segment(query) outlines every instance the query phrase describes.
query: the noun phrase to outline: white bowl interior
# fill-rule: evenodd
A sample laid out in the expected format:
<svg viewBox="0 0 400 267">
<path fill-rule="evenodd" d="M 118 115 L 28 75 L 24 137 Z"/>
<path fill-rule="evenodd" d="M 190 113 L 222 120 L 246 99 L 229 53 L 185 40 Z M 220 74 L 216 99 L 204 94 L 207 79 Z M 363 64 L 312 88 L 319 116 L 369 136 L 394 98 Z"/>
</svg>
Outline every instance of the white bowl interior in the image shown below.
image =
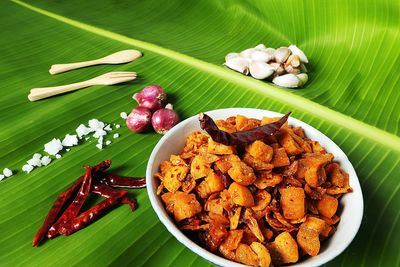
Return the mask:
<svg viewBox="0 0 400 267">
<path fill-rule="evenodd" d="M 290 116 L 288 123 L 293 126 L 301 126 L 304 130 L 307 137 L 313 140 L 317 140 L 326 150 L 335 156 L 334 160 L 338 162 L 343 170 L 349 174 L 349 179 L 350 185 L 353 189 L 352 193 L 346 194 L 341 198 L 340 203 L 342 210 L 336 233 L 330 238 L 324 242 L 320 252 L 317 256 L 308 258 L 300 262 L 289 266 L 319 266 L 331 260 L 342 252 L 351 242 L 355 236 L 360 226 L 363 214 L 363 199 L 360 185 L 354 169 L 344 152 L 331 140 L 319 131 L 307 124 Z M 191 132 L 201 130 L 199 124 L 197 115 L 183 121 L 170 130 L 157 144 L 153 150 L 149 159 L 146 172 L 147 191 L 152 205 L 161 222 L 165 225 L 169 232 L 179 241 L 197 254 L 210 261 L 220 266 L 246 266 L 220 257 L 208 251 L 188 238 L 176 227 L 174 222 L 168 215 L 160 198 L 155 194 L 159 183 L 153 176 L 159 170 L 159 166 L 162 161 L 168 160 L 171 154 L 177 154 L 183 149 L 186 138 Z M 210 111 L 205 113 L 215 119 L 223 119 L 240 114 L 251 118 L 274 117 L 282 116 L 282 114 L 265 110 L 246 108 L 230 108 Z"/>
</svg>

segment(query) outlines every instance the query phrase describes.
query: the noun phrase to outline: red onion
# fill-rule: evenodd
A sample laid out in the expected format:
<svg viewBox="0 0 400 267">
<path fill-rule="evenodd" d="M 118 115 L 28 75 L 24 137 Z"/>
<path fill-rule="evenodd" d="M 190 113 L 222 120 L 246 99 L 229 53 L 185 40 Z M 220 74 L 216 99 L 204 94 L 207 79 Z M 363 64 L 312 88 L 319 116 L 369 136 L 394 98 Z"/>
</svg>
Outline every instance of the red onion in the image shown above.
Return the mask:
<svg viewBox="0 0 400 267">
<path fill-rule="evenodd" d="M 142 132 L 149 128 L 151 121 L 151 112 L 148 108 L 142 107 L 137 107 L 132 110 L 132 111 L 127 118 L 126 123 L 128 128 L 132 131 L 137 133 Z"/>
<path fill-rule="evenodd" d="M 163 107 L 164 104 L 167 98 L 166 94 L 162 88 L 163 87 L 161 87 L 157 85 L 151 85 L 144 87 L 144 88 L 141 92 L 133 94 L 133 99 L 135 99 L 141 107 L 145 107 L 153 111 L 157 110 Z"/>
<path fill-rule="evenodd" d="M 152 125 L 155 131 L 160 134 L 164 134 L 174 126 L 180 121 L 178 114 L 174 111 L 173 112 L 173 107 L 171 104 L 167 104 L 165 108 L 160 109 L 155 112 L 152 117 Z"/>
</svg>

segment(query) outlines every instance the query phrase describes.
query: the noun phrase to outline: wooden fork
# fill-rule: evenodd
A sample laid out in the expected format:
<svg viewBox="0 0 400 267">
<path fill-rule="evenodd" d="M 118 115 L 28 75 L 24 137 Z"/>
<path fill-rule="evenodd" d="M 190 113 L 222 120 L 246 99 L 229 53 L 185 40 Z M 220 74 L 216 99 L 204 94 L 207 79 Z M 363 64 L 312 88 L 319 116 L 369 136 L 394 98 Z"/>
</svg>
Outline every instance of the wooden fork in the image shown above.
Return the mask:
<svg viewBox="0 0 400 267">
<path fill-rule="evenodd" d="M 28 98 L 31 101 L 35 101 L 46 98 L 56 95 L 77 90 L 95 85 L 112 85 L 116 84 L 130 81 L 136 79 L 137 75 L 136 72 L 110 72 L 99 76 L 86 81 L 65 85 L 53 87 L 49 87 L 37 88 L 31 89 Z"/>
</svg>

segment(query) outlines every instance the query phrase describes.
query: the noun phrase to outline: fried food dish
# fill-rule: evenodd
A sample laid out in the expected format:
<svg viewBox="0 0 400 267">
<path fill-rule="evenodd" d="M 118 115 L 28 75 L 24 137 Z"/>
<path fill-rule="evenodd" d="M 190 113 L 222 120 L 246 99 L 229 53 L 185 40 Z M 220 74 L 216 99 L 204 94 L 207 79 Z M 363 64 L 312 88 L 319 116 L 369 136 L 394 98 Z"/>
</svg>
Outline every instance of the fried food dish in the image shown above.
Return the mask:
<svg viewBox="0 0 400 267">
<path fill-rule="evenodd" d="M 264 139 L 241 145 L 229 146 L 216 142 L 206 133 L 198 131 L 190 134 L 186 139 L 185 146 L 179 155 L 171 155 L 170 159 L 161 163 L 159 171 L 155 176 L 160 182 L 157 193 L 161 197 L 166 209 L 181 230 L 196 236 L 196 240 L 210 251 L 227 259 L 252 266 L 273 266 L 295 263 L 306 257 L 318 255 L 322 242 L 334 234 L 339 220 L 339 200 L 342 195 L 352 191 L 349 182 L 349 175 L 341 169 L 339 164 L 334 161 L 334 155 L 326 151 L 317 141 L 308 139 L 301 127 L 290 127 L 286 121 L 277 133 Z M 264 118 L 260 120 L 239 115 L 225 119 L 214 122 L 220 130 L 231 133 L 247 130 L 279 120 L 279 118 Z"/>
</svg>

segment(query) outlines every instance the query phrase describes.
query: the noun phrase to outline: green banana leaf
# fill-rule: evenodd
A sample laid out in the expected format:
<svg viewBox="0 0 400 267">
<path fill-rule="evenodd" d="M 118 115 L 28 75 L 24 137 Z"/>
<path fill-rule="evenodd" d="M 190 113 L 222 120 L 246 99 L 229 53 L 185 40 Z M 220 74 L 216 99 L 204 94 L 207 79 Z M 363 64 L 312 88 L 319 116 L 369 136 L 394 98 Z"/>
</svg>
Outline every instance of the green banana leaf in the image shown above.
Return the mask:
<svg viewBox="0 0 400 267">
<path fill-rule="evenodd" d="M 0 182 L 0 266 L 106 266 L 207 266 L 212 265 L 179 243 L 158 220 L 150 204 L 145 190 L 131 190 L 130 194 L 136 198 L 140 207 L 132 214 L 126 206 L 119 206 L 88 227 L 68 237 L 59 237 L 36 248 L 31 248 L 31 241 L 57 195 L 82 173 L 82 164 L 93 164 L 108 158 L 113 160 L 113 170 L 125 175 L 143 176 L 151 150 L 161 137 L 153 133 L 133 134 L 125 127 L 118 129 L 121 137 L 100 152 L 90 141 L 72 149 L 46 167 L 36 169 L 29 175 L 20 169 L 32 155 L 43 150 L 43 145 L 54 137 L 61 138 L 67 133 L 72 133 L 79 124 L 95 118 L 111 123 L 125 124 L 118 114 L 123 111 L 128 112 L 136 105 L 130 96 L 148 84 L 155 83 L 164 87 L 179 114 L 185 118 L 206 110 L 231 107 L 252 107 L 282 112 L 293 111 L 293 116 L 310 124 L 327 135 L 343 149 L 356 169 L 363 190 L 365 205 L 364 218 L 358 234 L 350 246 L 326 266 L 400 266 L 398 243 L 400 236 L 400 162 L 400 68 L 400 3 L 396 1 L 274 1 L 213 0 L 193 1 L 176 0 L 118 1 L 107 0 L 89 1 L 15 1 L 0 2 L 0 82 L 0 169 L 7 167 L 15 171 L 15 175 Z M 260 43 L 275 47 L 297 44 L 310 59 L 310 80 L 304 88 L 296 90 L 285 89 L 241 75 L 222 66 L 225 54 L 254 46 Z M 27 100 L 30 88 L 65 84 L 83 80 L 114 70 L 135 70 L 140 77 L 132 83 L 115 86 L 100 86 L 32 103 Z M 101 57 L 115 51 L 132 48 L 141 50 L 145 56 L 127 65 L 105 65 L 77 70 L 54 76 L 48 74 L 49 66 L 56 63 L 72 62 Z"/>
</svg>

